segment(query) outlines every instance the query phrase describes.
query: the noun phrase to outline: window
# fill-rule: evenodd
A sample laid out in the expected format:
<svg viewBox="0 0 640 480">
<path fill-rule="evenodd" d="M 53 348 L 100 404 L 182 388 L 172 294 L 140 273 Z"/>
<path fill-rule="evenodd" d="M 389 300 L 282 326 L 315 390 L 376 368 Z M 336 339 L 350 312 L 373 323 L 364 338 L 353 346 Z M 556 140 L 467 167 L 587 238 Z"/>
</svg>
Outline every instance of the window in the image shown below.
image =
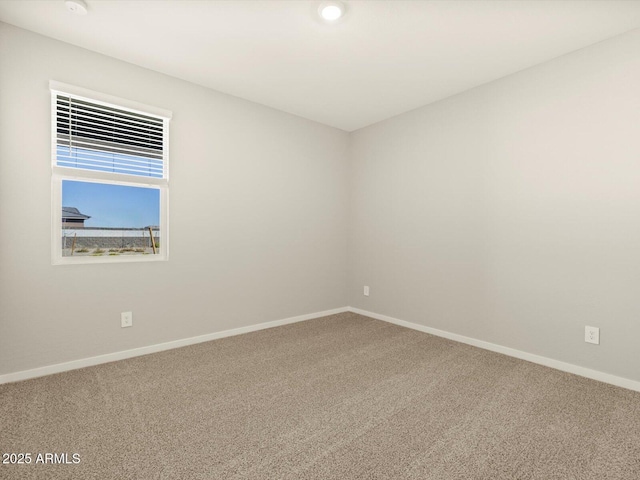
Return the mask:
<svg viewBox="0 0 640 480">
<path fill-rule="evenodd" d="M 52 81 L 50 85 L 52 98 L 52 259 L 54 264 L 116 262 L 167 260 L 168 256 L 168 130 L 171 112 Z"/>
</svg>

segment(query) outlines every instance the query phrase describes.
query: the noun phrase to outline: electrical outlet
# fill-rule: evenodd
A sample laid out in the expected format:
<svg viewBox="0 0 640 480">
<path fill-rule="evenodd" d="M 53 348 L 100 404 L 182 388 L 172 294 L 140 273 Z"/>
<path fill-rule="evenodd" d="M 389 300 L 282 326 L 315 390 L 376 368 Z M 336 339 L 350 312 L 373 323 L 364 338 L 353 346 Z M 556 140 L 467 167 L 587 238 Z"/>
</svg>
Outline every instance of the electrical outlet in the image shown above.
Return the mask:
<svg viewBox="0 0 640 480">
<path fill-rule="evenodd" d="M 369 286 L 364 286 L 364 293 L 363 291 L 364 296 L 369 296 Z"/>
<path fill-rule="evenodd" d="M 127 327 L 131 327 L 133 323 L 132 314 L 132 312 L 128 311 L 130 312 L 122 312 L 121 315 L 121 327 L 123 328 Z"/>
<path fill-rule="evenodd" d="M 595 344 L 599 344 L 599 328 L 595 327 L 585 326 L 585 342 Z"/>
</svg>

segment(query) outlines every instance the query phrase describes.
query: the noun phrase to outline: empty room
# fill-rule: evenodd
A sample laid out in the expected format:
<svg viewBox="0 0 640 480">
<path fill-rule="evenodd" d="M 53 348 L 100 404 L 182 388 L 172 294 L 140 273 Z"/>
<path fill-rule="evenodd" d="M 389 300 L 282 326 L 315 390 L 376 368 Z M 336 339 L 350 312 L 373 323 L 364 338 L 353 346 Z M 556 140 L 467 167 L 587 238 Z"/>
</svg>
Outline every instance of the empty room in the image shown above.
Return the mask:
<svg viewBox="0 0 640 480">
<path fill-rule="evenodd" d="M 640 0 L 0 0 L 0 479 L 139 479 L 638 480 L 640 469 Z"/>
</svg>

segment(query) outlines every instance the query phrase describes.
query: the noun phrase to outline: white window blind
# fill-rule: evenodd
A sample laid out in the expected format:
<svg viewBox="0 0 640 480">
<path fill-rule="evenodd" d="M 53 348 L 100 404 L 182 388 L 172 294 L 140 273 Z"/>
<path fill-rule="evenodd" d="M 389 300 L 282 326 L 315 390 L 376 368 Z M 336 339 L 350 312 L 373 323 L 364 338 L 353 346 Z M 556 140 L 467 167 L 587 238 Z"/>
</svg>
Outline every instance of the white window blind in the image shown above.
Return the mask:
<svg viewBox="0 0 640 480">
<path fill-rule="evenodd" d="M 53 92 L 55 109 L 53 122 L 55 126 L 55 162 L 56 166 L 157 178 L 167 178 L 166 160 L 166 134 L 168 119 L 106 104 L 78 96 L 59 92 Z"/>
</svg>

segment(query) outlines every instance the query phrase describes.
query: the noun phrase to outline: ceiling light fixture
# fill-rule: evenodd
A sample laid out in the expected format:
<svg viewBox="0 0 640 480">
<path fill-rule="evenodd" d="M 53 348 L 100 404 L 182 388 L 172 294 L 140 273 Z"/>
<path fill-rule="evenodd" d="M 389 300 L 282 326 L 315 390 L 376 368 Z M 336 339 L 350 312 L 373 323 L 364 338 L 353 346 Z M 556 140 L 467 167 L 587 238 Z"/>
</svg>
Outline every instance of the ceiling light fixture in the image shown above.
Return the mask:
<svg viewBox="0 0 640 480">
<path fill-rule="evenodd" d="M 86 3 L 82 0 L 65 0 L 66 9 L 75 14 L 80 15 L 86 15 L 88 11 Z"/>
<path fill-rule="evenodd" d="M 318 13 L 323 20 L 327 22 L 335 22 L 343 16 L 345 12 L 345 6 L 342 2 L 336 1 L 326 1 L 321 3 L 318 9 Z"/>
</svg>

